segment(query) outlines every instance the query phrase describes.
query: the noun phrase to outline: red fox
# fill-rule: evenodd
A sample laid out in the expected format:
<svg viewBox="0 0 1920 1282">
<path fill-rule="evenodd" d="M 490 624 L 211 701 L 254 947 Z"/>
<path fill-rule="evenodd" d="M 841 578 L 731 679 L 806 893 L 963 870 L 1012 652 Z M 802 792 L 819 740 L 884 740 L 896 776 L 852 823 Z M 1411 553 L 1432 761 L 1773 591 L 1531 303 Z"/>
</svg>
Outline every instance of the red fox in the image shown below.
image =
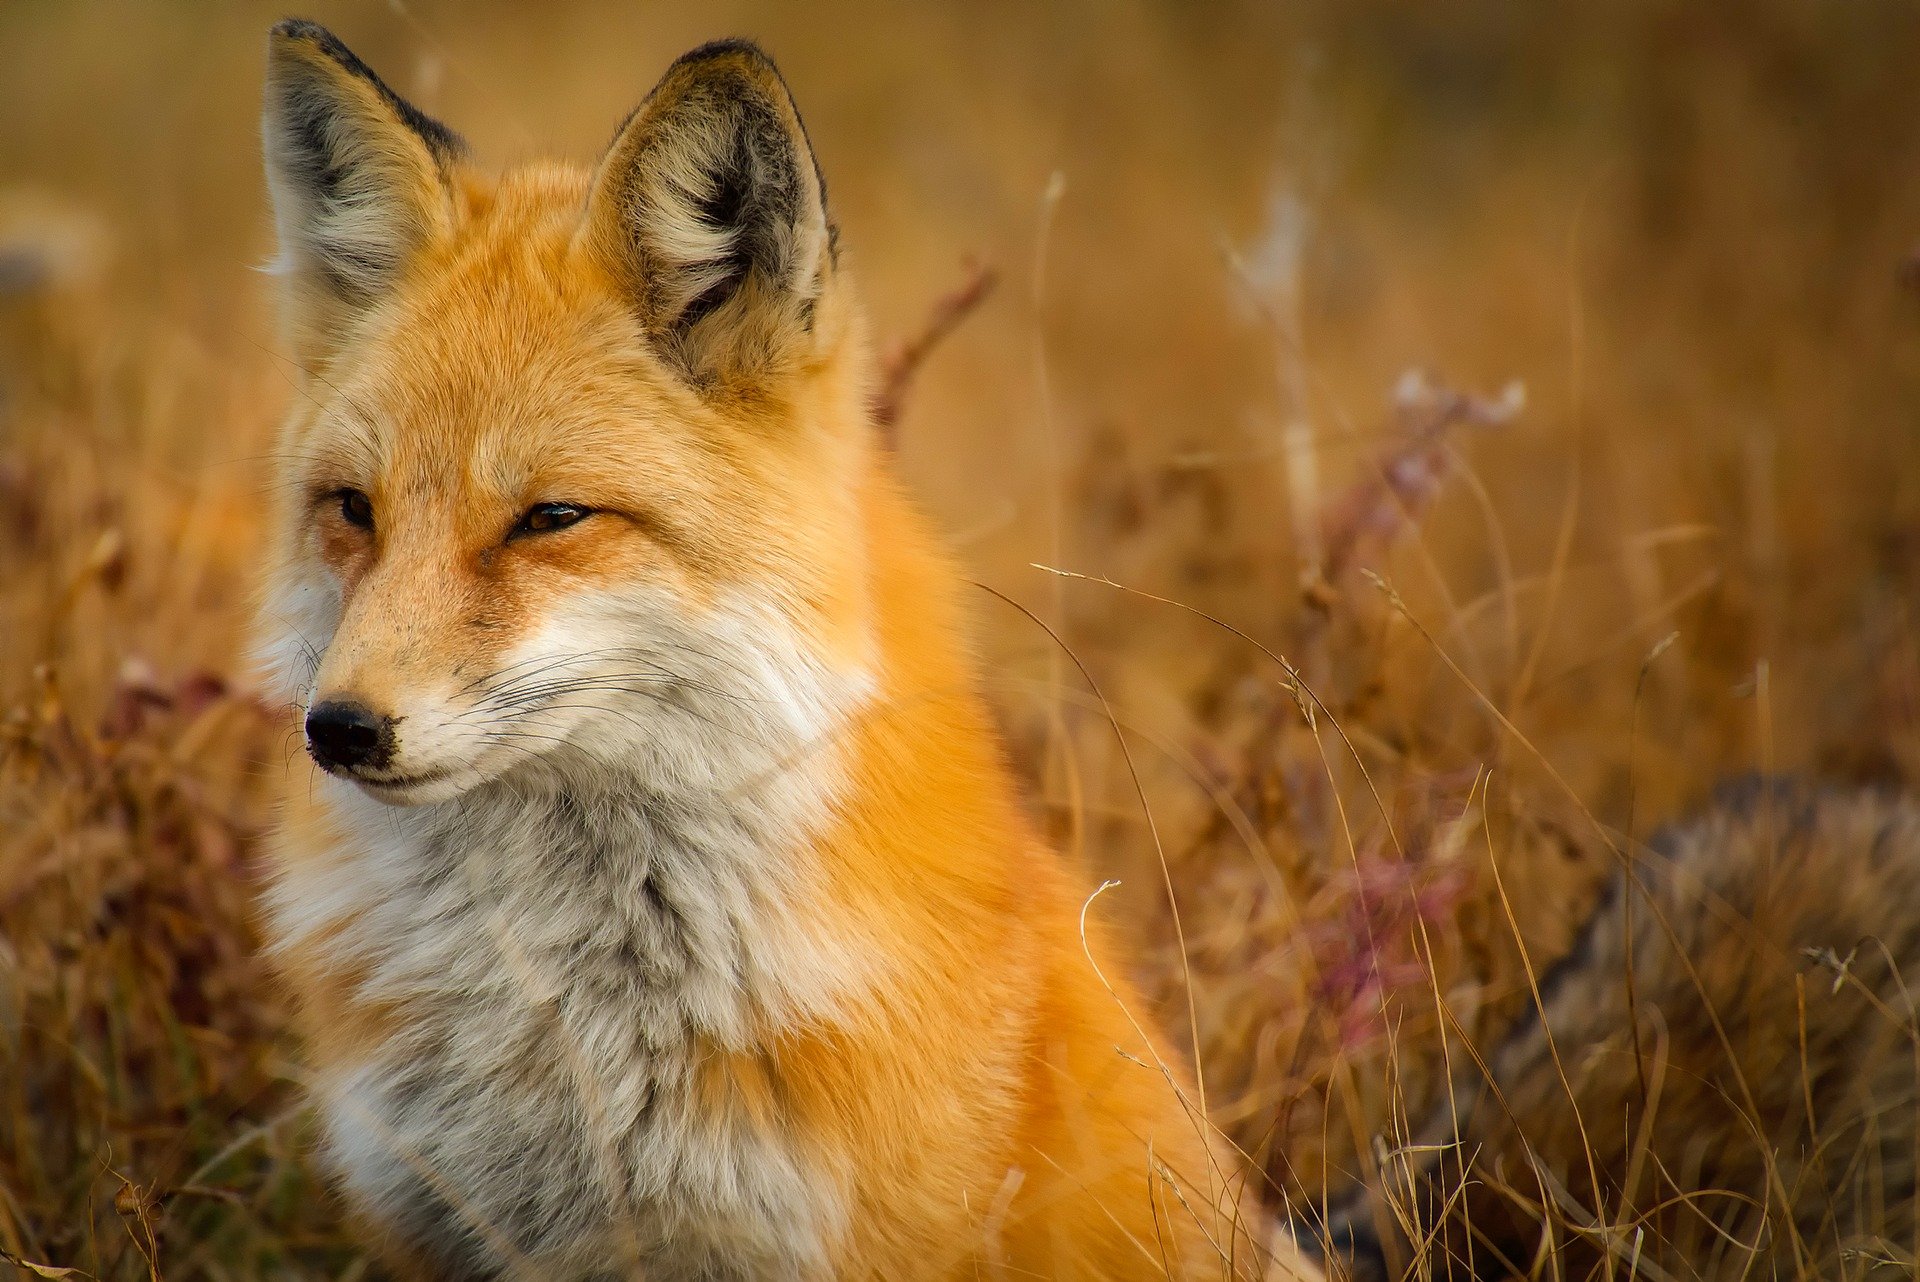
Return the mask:
<svg viewBox="0 0 1920 1282">
<path fill-rule="evenodd" d="M 325 29 L 291 20 L 271 33 L 263 128 L 289 340 L 306 376 L 285 427 L 266 626 L 272 669 L 300 707 L 318 778 L 292 790 L 267 907 L 272 945 L 297 995 L 327 1163 L 373 1242 L 411 1276 L 562 1278 L 1315 1277 L 1318 1271 L 1264 1231 L 1233 1155 L 1201 1117 L 1186 1068 L 1137 1018 L 1124 963 L 1081 882 L 1024 817 L 962 641 L 956 575 L 899 489 L 869 423 L 869 348 L 805 130 L 775 66 L 750 43 L 712 43 L 675 61 L 593 169 L 539 163 L 493 178 L 470 165 L 458 136 L 405 102 Z"/>
</svg>

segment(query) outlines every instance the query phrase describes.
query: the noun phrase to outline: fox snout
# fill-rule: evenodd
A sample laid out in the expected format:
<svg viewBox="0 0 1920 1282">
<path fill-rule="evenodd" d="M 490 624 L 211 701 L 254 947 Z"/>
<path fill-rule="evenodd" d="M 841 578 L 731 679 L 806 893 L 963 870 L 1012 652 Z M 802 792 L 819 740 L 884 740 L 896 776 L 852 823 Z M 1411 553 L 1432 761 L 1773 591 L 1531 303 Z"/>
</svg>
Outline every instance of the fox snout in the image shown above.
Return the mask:
<svg viewBox="0 0 1920 1282">
<path fill-rule="evenodd" d="M 395 718 L 375 711 L 359 700 L 350 698 L 333 698 L 316 703 L 306 715 L 305 728 L 308 751 L 317 763 L 327 770 L 349 773 L 364 769 L 381 770 L 390 764 L 393 756 Z"/>
</svg>

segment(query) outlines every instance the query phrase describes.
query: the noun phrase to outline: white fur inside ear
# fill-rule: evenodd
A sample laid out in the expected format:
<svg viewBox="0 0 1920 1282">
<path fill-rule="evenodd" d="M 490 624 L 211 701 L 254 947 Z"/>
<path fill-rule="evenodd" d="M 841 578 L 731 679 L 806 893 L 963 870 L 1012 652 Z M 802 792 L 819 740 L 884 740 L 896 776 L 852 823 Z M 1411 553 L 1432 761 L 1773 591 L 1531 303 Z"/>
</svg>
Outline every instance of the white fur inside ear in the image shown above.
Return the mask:
<svg viewBox="0 0 1920 1282">
<path fill-rule="evenodd" d="M 405 104 L 341 47 L 322 48 L 309 39 L 276 44 L 270 59 L 262 131 L 268 183 L 280 245 L 269 272 L 292 279 L 297 290 L 317 291 L 318 298 L 362 306 L 390 287 L 403 265 L 447 215 L 449 198 L 441 165 L 460 148 L 453 134 Z"/>
<path fill-rule="evenodd" d="M 716 196 L 727 139 L 706 131 L 694 131 L 681 148 L 663 150 L 659 169 L 644 182 L 649 196 L 637 206 L 633 233 L 646 247 L 649 257 L 663 268 L 657 277 L 662 311 L 677 316 L 696 300 L 745 270 L 740 244 L 745 230 L 742 224 L 713 221 L 702 211 Z"/>
<path fill-rule="evenodd" d="M 777 74 L 735 54 L 675 69 L 615 144 L 596 184 L 593 217 L 602 221 L 598 239 L 625 262 L 623 274 L 633 282 L 649 326 L 694 373 L 714 373 L 719 366 L 749 367 L 766 362 L 810 330 L 813 310 L 823 288 L 830 236 L 820 181 L 808 141 Z"/>
<path fill-rule="evenodd" d="M 277 115 L 270 115 L 266 125 L 269 182 L 281 248 L 272 270 L 284 276 L 308 270 L 319 273 L 329 287 L 350 298 L 363 299 L 379 292 L 419 238 L 421 218 L 411 204 L 404 158 L 393 154 L 397 144 L 374 137 L 365 123 L 353 121 L 311 88 L 289 89 Z"/>
</svg>

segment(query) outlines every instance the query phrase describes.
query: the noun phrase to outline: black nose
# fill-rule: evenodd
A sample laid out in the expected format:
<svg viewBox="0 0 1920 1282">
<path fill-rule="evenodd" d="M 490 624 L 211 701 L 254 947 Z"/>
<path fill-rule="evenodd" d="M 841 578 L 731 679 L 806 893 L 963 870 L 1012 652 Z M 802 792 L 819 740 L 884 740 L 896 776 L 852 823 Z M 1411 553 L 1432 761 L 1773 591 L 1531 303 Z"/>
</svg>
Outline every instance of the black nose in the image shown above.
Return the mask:
<svg viewBox="0 0 1920 1282">
<path fill-rule="evenodd" d="M 307 715 L 305 729 L 310 754 L 321 766 L 345 769 L 384 766 L 390 757 L 393 745 L 392 719 L 377 714 L 363 704 L 349 699 L 329 699 L 313 706 Z"/>
</svg>

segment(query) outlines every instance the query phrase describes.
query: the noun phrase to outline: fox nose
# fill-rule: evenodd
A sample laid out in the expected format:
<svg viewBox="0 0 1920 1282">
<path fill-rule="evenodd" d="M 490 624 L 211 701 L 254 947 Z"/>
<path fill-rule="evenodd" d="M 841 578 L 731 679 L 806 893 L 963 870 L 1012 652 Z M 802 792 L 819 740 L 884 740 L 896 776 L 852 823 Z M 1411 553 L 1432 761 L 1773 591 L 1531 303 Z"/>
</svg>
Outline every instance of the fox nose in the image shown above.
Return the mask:
<svg viewBox="0 0 1920 1282">
<path fill-rule="evenodd" d="M 306 718 L 305 729 L 310 755 L 324 767 L 343 769 L 384 766 L 391 756 L 393 745 L 393 719 L 375 713 L 365 705 L 353 699 L 328 699 L 311 707 Z"/>
</svg>

